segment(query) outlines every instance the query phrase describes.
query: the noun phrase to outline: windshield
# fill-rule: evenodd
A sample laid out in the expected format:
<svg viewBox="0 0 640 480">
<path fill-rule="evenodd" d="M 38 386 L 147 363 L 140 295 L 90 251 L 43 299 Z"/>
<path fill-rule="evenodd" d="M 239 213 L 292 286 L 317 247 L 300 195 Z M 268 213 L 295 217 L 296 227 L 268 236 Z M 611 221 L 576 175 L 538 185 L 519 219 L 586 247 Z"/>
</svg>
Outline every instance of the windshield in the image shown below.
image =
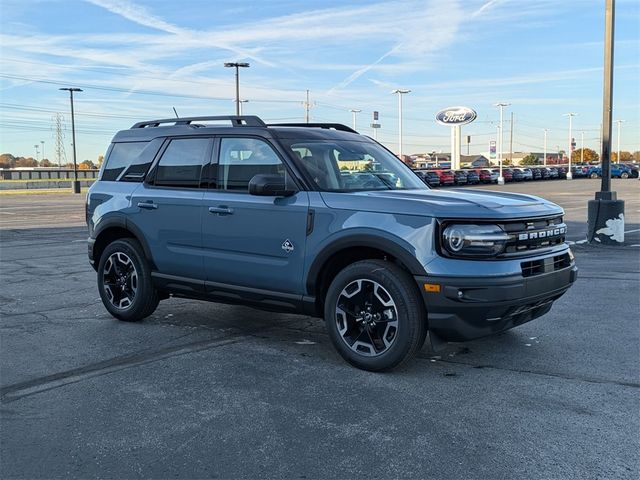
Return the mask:
<svg viewBox="0 0 640 480">
<path fill-rule="evenodd" d="M 334 140 L 291 140 L 285 143 L 298 160 L 298 162 L 308 173 L 320 190 L 345 192 L 354 191 L 384 190 L 429 189 L 426 185 L 405 165 L 395 156 L 374 142 L 369 142 Z"/>
</svg>

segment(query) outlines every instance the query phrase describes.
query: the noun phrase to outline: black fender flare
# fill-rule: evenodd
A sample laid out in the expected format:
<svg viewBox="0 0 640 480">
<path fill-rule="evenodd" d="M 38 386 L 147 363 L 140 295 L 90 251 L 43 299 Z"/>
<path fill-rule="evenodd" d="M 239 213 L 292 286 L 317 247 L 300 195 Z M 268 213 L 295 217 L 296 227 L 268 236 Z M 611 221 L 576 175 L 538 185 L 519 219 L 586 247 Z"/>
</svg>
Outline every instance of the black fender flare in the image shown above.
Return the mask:
<svg viewBox="0 0 640 480">
<path fill-rule="evenodd" d="M 354 247 L 365 247 L 374 248 L 385 252 L 399 260 L 409 271 L 413 275 L 426 275 L 426 271 L 424 267 L 412 252 L 413 248 L 410 244 L 399 238 L 395 241 L 386 237 L 371 233 L 352 232 L 334 240 L 330 243 L 322 248 L 316 257 L 308 270 L 305 283 L 307 291 L 309 295 L 314 295 L 319 275 L 326 263 L 333 255 L 342 250 Z M 404 247 L 400 242 L 405 243 Z"/>
<path fill-rule="evenodd" d="M 102 233 L 111 228 L 120 228 L 128 231 L 140 244 L 146 257 L 152 266 L 155 265 L 151 251 L 149 246 L 141 229 L 124 215 L 118 214 L 114 214 L 101 220 L 97 227 L 95 227 L 92 236 L 96 241 Z"/>
</svg>

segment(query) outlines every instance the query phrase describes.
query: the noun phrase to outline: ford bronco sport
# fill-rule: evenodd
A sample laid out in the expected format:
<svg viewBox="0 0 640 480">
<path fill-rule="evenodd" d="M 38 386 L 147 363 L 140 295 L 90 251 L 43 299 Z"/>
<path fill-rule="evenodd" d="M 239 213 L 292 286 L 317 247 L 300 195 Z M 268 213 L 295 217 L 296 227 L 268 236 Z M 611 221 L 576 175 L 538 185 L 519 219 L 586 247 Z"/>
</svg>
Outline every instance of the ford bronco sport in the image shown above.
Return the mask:
<svg viewBox="0 0 640 480">
<path fill-rule="evenodd" d="M 97 273 L 98 291 L 107 310 L 117 319 L 136 322 L 152 314 L 160 301 L 171 295 L 323 317 L 332 343 L 345 360 L 360 368 L 376 371 L 394 368 L 419 351 L 428 333 L 431 341 L 464 341 L 509 329 L 545 314 L 576 280 L 577 270 L 570 248 L 564 242 L 566 231 L 562 208 L 541 198 L 519 194 L 473 190 L 432 191 L 410 169 L 379 143 L 340 124 L 293 124 L 267 125 L 255 116 L 181 118 L 142 122 L 114 135 L 98 179 L 88 192 L 86 210 L 89 229 L 88 255 Z"/>
</svg>

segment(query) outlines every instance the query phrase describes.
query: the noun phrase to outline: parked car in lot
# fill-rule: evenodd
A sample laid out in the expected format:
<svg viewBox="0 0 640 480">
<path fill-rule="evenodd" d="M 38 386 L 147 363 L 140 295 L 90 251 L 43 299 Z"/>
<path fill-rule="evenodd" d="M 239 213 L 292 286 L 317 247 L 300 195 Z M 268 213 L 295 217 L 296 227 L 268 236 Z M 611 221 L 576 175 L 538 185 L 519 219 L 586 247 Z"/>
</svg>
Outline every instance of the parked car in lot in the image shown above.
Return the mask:
<svg viewBox="0 0 640 480">
<path fill-rule="evenodd" d="M 511 169 L 513 180 L 513 181 L 517 181 L 519 182 L 524 180 L 524 176 L 523 171 L 517 168 L 513 168 L 515 169 Z"/>
<path fill-rule="evenodd" d="M 356 367 L 373 371 L 387 370 L 401 365 L 419 351 L 425 341 L 463 341 L 507 330 L 545 314 L 576 280 L 578 270 L 565 238 L 567 230 L 560 207 L 537 196 L 480 190 L 431 191 L 404 163 L 378 143 L 342 124 L 304 124 L 268 125 L 255 115 L 161 119 L 141 122 L 115 134 L 97 180 L 87 192 L 88 257 L 97 274 L 98 293 L 107 311 L 117 319 L 134 323 L 154 313 L 160 301 L 171 296 L 245 305 L 268 310 L 322 317 L 331 342 L 342 357 Z"/>
<path fill-rule="evenodd" d="M 468 182 L 467 174 L 465 171 L 461 170 L 456 170 L 458 171 L 454 171 L 454 181 L 456 185 L 466 185 Z"/>
<path fill-rule="evenodd" d="M 465 173 L 467 173 L 467 183 L 470 185 L 474 185 L 480 183 L 480 178 L 478 172 L 474 170 L 469 170 Z"/>
<path fill-rule="evenodd" d="M 482 169 L 479 173 L 479 178 L 480 182 L 485 184 L 494 183 L 497 181 L 498 175 L 497 173 L 494 173 L 490 170 Z"/>
<path fill-rule="evenodd" d="M 551 167 L 547 170 L 549 171 L 549 178 L 551 179 L 555 179 L 559 178 L 558 169 L 555 167 Z"/>
<path fill-rule="evenodd" d="M 630 163 L 625 163 L 621 165 L 624 165 L 629 171 L 631 179 L 632 178 L 638 178 L 639 176 L 640 166 L 636 164 Z"/>
<path fill-rule="evenodd" d="M 507 168 L 503 168 L 502 174 L 505 181 L 505 182 L 509 182 L 513 181 L 513 174 L 511 170 Z M 493 172 L 499 176 L 500 171 L 499 169 L 495 169 L 491 171 Z M 497 182 L 497 177 L 496 180 Z"/>
<path fill-rule="evenodd" d="M 571 167 L 572 177 L 575 178 L 581 178 L 586 176 L 586 174 L 583 166 L 573 166 Z"/>
<path fill-rule="evenodd" d="M 450 186 L 455 184 L 454 175 L 452 171 L 450 170 L 436 170 L 434 171 L 439 177 L 441 187 L 442 186 Z"/>
<path fill-rule="evenodd" d="M 618 164 L 611 164 L 611 178 L 618 178 L 625 179 L 629 178 L 633 175 L 631 170 L 625 166 Z M 590 168 L 589 173 L 589 178 L 597 178 L 602 177 L 602 167 L 599 165 Z"/>
<path fill-rule="evenodd" d="M 565 179 L 566 179 L 567 175 L 568 167 L 559 167 L 557 168 L 558 174 L 558 178 Z"/>
<path fill-rule="evenodd" d="M 533 174 L 531 169 L 529 168 L 521 168 L 520 170 L 522 171 L 523 177 L 524 180 L 527 181 L 533 180 Z"/>
<path fill-rule="evenodd" d="M 436 187 L 440 186 L 440 178 L 436 172 L 426 170 L 417 170 L 413 172 L 420 177 L 428 186 L 432 187 Z"/>
<path fill-rule="evenodd" d="M 542 178 L 542 173 L 540 168 L 533 168 L 531 169 L 533 180 L 541 180 Z"/>
</svg>

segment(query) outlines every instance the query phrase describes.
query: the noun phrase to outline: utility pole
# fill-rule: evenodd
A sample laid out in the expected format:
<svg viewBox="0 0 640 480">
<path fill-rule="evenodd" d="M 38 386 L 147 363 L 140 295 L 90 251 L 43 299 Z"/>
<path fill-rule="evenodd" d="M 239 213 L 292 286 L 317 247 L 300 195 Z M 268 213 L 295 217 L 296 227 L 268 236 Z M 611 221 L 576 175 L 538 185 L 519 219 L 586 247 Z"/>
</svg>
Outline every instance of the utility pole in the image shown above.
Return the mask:
<svg viewBox="0 0 640 480">
<path fill-rule="evenodd" d="M 620 120 L 620 119 L 616 121 L 616 122 L 618 126 L 617 131 L 617 157 L 616 159 L 617 163 L 621 163 L 621 159 L 620 155 L 621 147 L 620 148 L 621 142 L 621 129 L 622 123 L 626 120 Z"/>
<path fill-rule="evenodd" d="M 575 113 L 562 114 L 569 117 L 569 137 L 568 160 L 568 169 L 566 177 L 567 180 L 571 180 L 572 178 L 571 166 L 572 162 L 573 140 L 572 133 L 572 118 L 578 114 Z"/>
<path fill-rule="evenodd" d="M 620 244 L 624 242 L 624 201 L 618 200 L 616 192 L 611 190 L 611 177 L 610 158 L 611 144 L 613 85 L 614 36 L 615 20 L 615 0 L 605 0 L 604 68 L 603 108 L 602 125 L 602 171 L 601 190 L 595 193 L 595 199 L 588 202 L 588 217 L 587 240 L 599 244 Z"/>
<path fill-rule="evenodd" d="M 311 108 L 309 97 L 309 91 L 307 88 L 306 93 L 306 101 L 304 102 L 305 114 L 305 123 L 309 123 L 310 117 L 310 106 Z"/>
<path fill-rule="evenodd" d="M 545 128 L 544 131 L 544 139 L 543 166 L 546 167 L 547 163 L 547 134 L 549 129 Z"/>
<path fill-rule="evenodd" d="M 223 65 L 228 68 L 235 68 L 235 87 L 236 93 L 235 97 L 236 109 L 236 115 L 239 116 L 241 108 L 240 107 L 239 79 L 239 68 L 246 68 L 250 67 L 250 64 L 245 62 L 227 62 Z"/>
<path fill-rule="evenodd" d="M 59 90 L 69 91 L 70 95 L 71 112 L 72 130 L 73 152 L 74 174 L 73 189 L 74 194 L 80 194 L 80 183 L 78 179 L 76 151 L 75 125 L 74 118 L 74 113 L 73 92 L 82 92 L 83 90 L 79 88 L 59 88 Z"/>
<path fill-rule="evenodd" d="M 402 120 L 402 96 L 411 92 L 411 90 L 405 89 L 395 89 L 390 93 L 398 95 L 399 119 L 399 127 L 398 150 L 398 156 L 402 161 L 402 129 L 403 125 Z"/>
<path fill-rule="evenodd" d="M 500 108 L 500 119 L 498 128 L 499 132 L 499 140 L 498 138 L 499 152 L 498 156 L 499 162 L 499 170 L 498 185 L 504 185 L 505 181 L 503 175 L 503 108 L 510 105 L 510 103 L 500 102 L 494 105 Z"/>
<path fill-rule="evenodd" d="M 581 159 L 580 162 L 583 163 L 584 163 L 584 131 L 581 131 L 581 156 L 580 154 Z"/>
<path fill-rule="evenodd" d="M 357 132 L 357 113 L 359 113 L 363 110 L 359 109 L 351 109 L 350 112 L 352 112 L 352 118 L 353 130 L 356 130 Z"/>
<path fill-rule="evenodd" d="M 510 163 L 513 167 L 513 162 L 512 158 L 513 152 L 513 138 L 514 120 L 514 116 L 513 112 L 511 112 L 510 121 L 510 155 L 509 157 Z"/>
</svg>

